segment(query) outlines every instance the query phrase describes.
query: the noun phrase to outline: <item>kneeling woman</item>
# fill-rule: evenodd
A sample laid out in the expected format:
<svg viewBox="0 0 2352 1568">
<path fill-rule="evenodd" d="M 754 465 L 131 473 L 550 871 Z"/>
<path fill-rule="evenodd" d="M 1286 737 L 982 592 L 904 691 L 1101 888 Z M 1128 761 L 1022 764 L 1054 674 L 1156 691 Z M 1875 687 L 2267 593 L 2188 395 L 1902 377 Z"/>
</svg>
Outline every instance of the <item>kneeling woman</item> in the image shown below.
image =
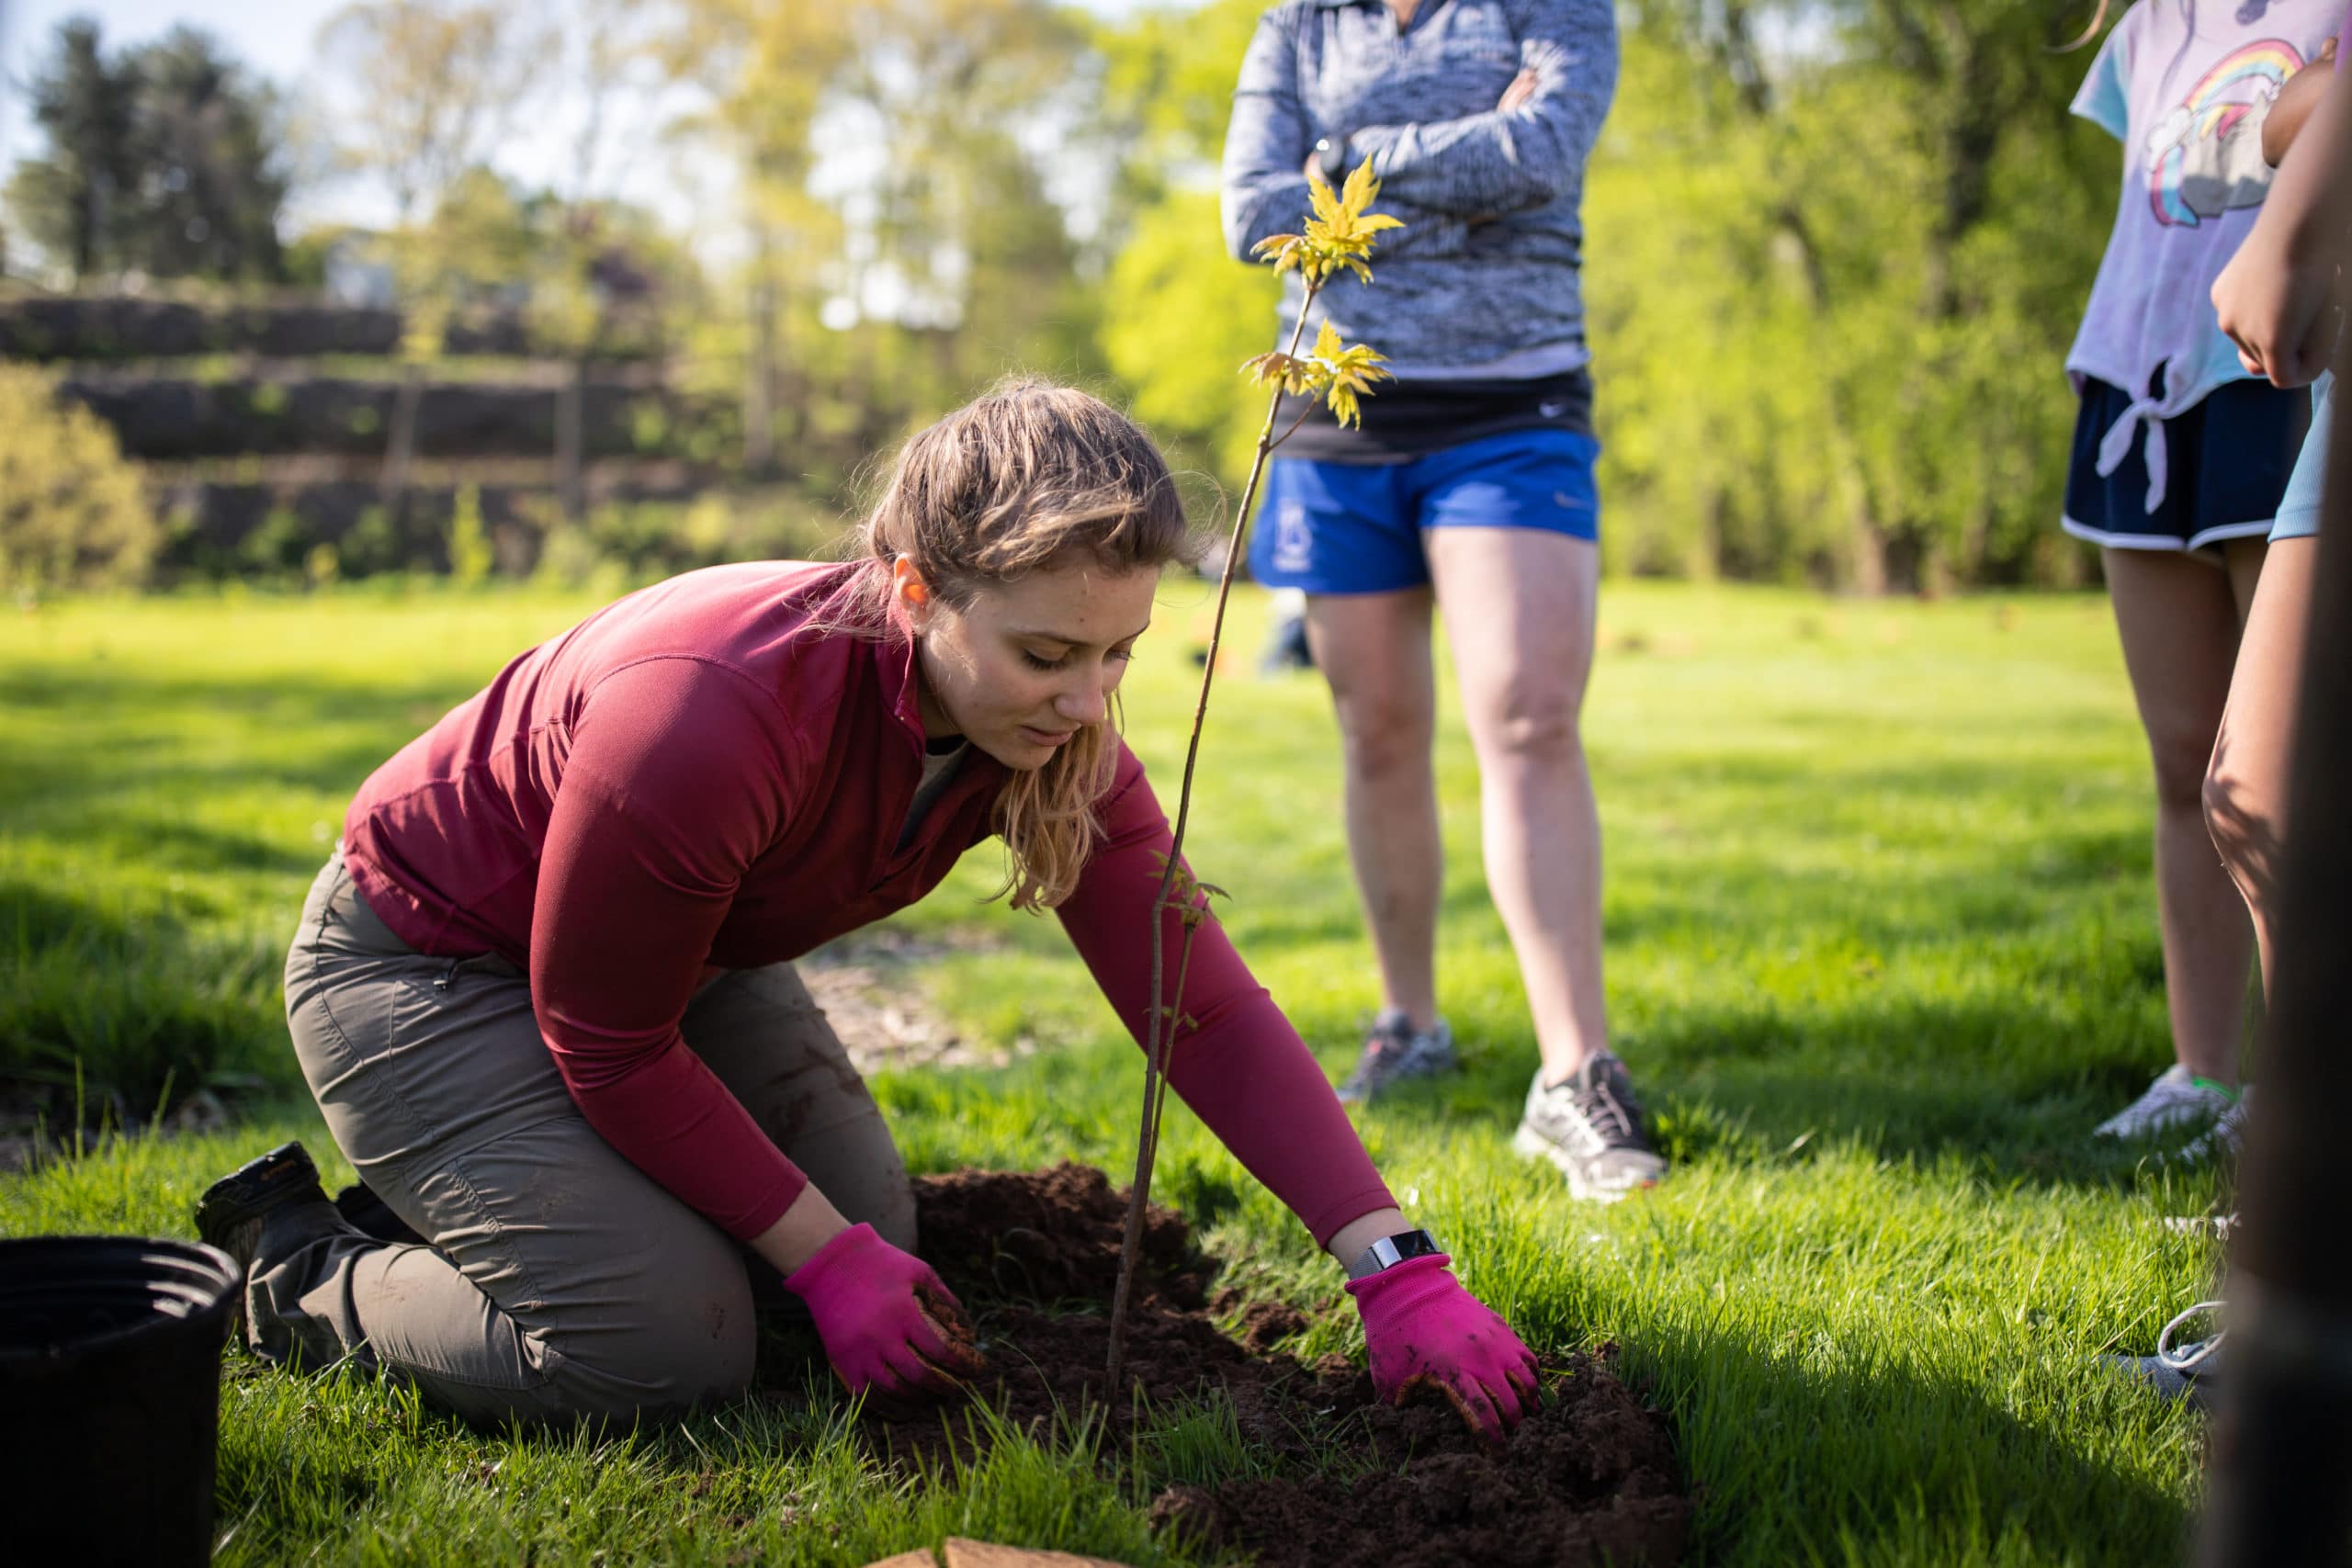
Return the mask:
<svg viewBox="0 0 2352 1568">
<path fill-rule="evenodd" d="M 953 1297 L 918 1258 L 910 1186 L 888 1127 L 789 960 L 921 898 L 983 837 L 1005 840 L 1016 906 L 1054 908 L 1118 1013 L 1140 1036 L 1148 1016 L 1149 908 L 1170 832 L 1109 706 L 1187 526 L 1167 468 L 1142 432 L 1100 401 L 1069 389 L 1023 384 L 980 400 L 911 439 L 850 564 L 750 563 L 692 572 L 625 598 L 519 658 L 368 780 L 305 906 L 286 976 L 295 1050 L 337 1145 L 425 1246 L 383 1244 L 344 1224 L 293 1145 L 216 1184 L 198 1213 L 202 1230 L 248 1265 L 248 1339 L 262 1354 L 319 1365 L 346 1357 L 412 1381 L 434 1402 L 477 1420 L 654 1416 L 746 1387 L 755 1343 L 745 1246 L 808 1303 L 834 1370 L 850 1389 L 945 1389 L 970 1366 Z M 1533 1358 L 1407 1224 L 1303 1043 L 1211 922 L 1196 938 L 1170 1078 L 1178 1094 L 1349 1271 L 1383 1393 L 1431 1382 L 1489 1430 L 1532 1408 Z"/>
</svg>

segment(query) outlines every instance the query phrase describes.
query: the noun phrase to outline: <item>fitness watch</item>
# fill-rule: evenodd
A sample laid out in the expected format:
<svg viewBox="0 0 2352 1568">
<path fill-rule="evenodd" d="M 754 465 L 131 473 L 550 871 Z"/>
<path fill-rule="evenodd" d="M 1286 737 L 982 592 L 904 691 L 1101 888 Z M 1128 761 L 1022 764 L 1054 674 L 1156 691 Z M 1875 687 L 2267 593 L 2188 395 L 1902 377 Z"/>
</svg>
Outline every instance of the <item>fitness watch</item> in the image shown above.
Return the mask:
<svg viewBox="0 0 2352 1568">
<path fill-rule="evenodd" d="M 1348 1277 L 1351 1280 L 1362 1279 L 1385 1270 L 1410 1258 L 1441 1254 L 1442 1250 L 1428 1230 L 1419 1228 L 1375 1240 L 1348 1267 Z"/>
<path fill-rule="evenodd" d="M 1347 157 L 1347 139 L 1343 137 L 1324 137 L 1316 141 L 1314 151 L 1316 164 L 1327 183 L 1336 188 L 1342 184 L 1348 173 Z"/>
</svg>

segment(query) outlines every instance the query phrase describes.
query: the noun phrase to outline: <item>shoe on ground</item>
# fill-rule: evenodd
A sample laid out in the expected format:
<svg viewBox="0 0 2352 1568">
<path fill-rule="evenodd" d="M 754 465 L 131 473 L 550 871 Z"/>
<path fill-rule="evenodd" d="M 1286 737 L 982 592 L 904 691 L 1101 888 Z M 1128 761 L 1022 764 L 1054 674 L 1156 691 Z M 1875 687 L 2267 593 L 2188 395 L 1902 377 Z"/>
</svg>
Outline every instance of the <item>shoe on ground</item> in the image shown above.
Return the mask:
<svg viewBox="0 0 2352 1568">
<path fill-rule="evenodd" d="M 2182 1145 L 2169 1157 L 2182 1163 L 2198 1163 L 2215 1159 L 2234 1158 L 2241 1151 L 2245 1122 L 2254 1090 L 2249 1084 L 2241 1091 L 2237 1100 L 2201 1134 Z"/>
<path fill-rule="evenodd" d="M 1387 1008 L 1376 1016 L 1356 1064 L 1338 1090 L 1338 1099 L 1346 1103 L 1368 1103 L 1394 1085 L 1409 1079 L 1431 1077 L 1451 1070 L 1456 1063 L 1450 1028 L 1442 1018 L 1428 1031 L 1414 1031 L 1405 1011 Z"/>
<path fill-rule="evenodd" d="M 2198 1082 L 2186 1066 L 2177 1064 L 2156 1077 L 2138 1100 L 2095 1128 L 2095 1135 L 2125 1140 L 2140 1140 L 2178 1134 L 2202 1133 L 2229 1115 L 2243 1099 L 2217 1087 Z"/>
<path fill-rule="evenodd" d="M 1577 1073 L 1558 1085 L 1547 1085 L 1540 1066 L 1530 1088 L 1523 1116 L 1513 1138 L 1513 1150 L 1526 1156 L 1549 1160 L 1563 1173 L 1574 1198 L 1612 1202 L 1627 1193 L 1657 1185 L 1666 1174 L 1667 1161 L 1656 1152 L 1646 1132 L 1643 1111 L 1631 1088 L 1630 1077 L 1622 1059 L 1606 1051 L 1589 1055 Z"/>
<path fill-rule="evenodd" d="M 326 1198 L 314 1163 L 299 1143 L 285 1144 L 213 1183 L 200 1197 L 195 1215 L 200 1238 L 230 1255 L 249 1281 L 257 1261 L 275 1262 L 311 1242 L 343 1234 L 356 1234 Z M 241 1328 L 244 1322 L 244 1291 L 239 1292 L 235 1314 Z"/>
<path fill-rule="evenodd" d="M 2145 1384 L 2167 1398 L 2184 1399 L 2199 1409 L 2209 1409 L 2218 1387 L 2220 1352 L 2226 1331 L 2218 1329 L 2208 1337 L 2192 1341 L 2177 1338 L 2187 1325 L 2223 1307 L 2220 1301 L 2200 1302 L 2172 1319 L 2159 1334 L 2155 1355 L 2144 1357 L 2113 1356 L 2100 1358 L 2103 1365 Z"/>
</svg>

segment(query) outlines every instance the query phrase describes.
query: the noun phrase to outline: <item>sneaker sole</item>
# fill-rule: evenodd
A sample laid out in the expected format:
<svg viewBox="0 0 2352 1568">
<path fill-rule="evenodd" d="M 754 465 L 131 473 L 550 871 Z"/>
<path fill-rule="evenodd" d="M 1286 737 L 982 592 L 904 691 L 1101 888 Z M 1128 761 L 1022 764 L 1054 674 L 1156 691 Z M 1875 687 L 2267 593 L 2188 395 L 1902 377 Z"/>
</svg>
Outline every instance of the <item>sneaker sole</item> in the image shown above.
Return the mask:
<svg viewBox="0 0 2352 1568">
<path fill-rule="evenodd" d="M 214 1183 L 202 1193 L 196 1207 L 195 1219 L 200 1236 L 217 1246 L 216 1236 L 287 1201 L 288 1194 L 315 1188 L 324 1197 L 315 1165 L 299 1144 L 285 1145 L 254 1159 Z"/>
<path fill-rule="evenodd" d="M 1659 1184 L 1655 1179 L 1626 1188 L 1601 1187 L 1589 1180 L 1578 1162 L 1522 1121 L 1513 1136 L 1511 1148 L 1522 1156 L 1544 1160 L 1553 1165 L 1565 1179 L 1573 1199 L 1604 1203 L 1619 1201 L 1632 1192 L 1649 1190 Z"/>
</svg>

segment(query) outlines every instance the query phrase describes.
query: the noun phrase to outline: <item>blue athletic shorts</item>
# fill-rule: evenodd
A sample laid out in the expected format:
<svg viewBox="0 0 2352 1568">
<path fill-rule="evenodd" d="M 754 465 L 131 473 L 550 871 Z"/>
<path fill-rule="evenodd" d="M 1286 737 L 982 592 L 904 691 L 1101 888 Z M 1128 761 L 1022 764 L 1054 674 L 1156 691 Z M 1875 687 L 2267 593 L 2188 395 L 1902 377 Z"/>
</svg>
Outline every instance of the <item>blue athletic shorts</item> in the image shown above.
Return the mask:
<svg viewBox="0 0 2352 1568">
<path fill-rule="evenodd" d="M 2319 531 L 2331 417 L 2333 376 L 2323 374 L 2312 387 L 2312 412 L 2311 426 L 2278 506 L 2270 539 L 2315 536 Z"/>
<path fill-rule="evenodd" d="M 1590 435 L 1556 429 L 1533 429 L 1494 435 L 1393 464 L 1351 464 L 1278 458 L 1271 462 L 1249 552 L 1252 575 L 1262 583 L 1321 595 L 1388 592 L 1425 585 L 1430 579 L 1421 537 L 1424 529 L 1453 526 L 1528 528 L 1597 541 L 1599 501 L 1594 471 L 1600 444 Z"/>
<path fill-rule="evenodd" d="M 2166 492 L 2154 513 L 2146 509 L 2145 428 L 2136 430 L 2121 464 L 2104 478 L 2096 472 L 2099 447 L 2110 426 L 2132 404 L 2127 394 L 2104 381 L 2085 378 L 2065 491 L 2064 525 L 2068 533 L 2105 547 L 2170 551 L 2216 550 L 2229 538 L 2267 536 L 2273 525 L 2311 413 L 2308 396 L 2252 378 L 2226 383 L 2178 415 L 2164 422 L 2167 474 Z"/>
</svg>

